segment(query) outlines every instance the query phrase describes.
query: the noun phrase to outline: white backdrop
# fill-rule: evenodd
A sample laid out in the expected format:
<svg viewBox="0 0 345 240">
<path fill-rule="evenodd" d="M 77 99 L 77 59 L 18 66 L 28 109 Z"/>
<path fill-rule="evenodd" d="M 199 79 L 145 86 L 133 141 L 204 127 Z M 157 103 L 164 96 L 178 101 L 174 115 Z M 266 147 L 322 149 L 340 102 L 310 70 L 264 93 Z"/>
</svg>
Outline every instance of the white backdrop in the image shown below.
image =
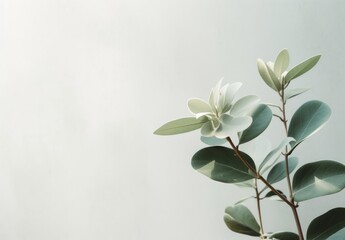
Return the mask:
<svg viewBox="0 0 345 240">
<path fill-rule="evenodd" d="M 211 88 L 223 75 L 226 82 L 242 81 L 244 85 L 239 94 L 259 94 L 264 101 L 276 101 L 273 92 L 267 88 L 257 73 L 256 62 L 257 57 L 272 60 L 283 47 L 290 50 L 293 65 L 320 52 L 323 56 L 316 68 L 295 83 L 295 87 L 312 87 L 311 91 L 290 103 L 290 113 L 306 99 L 321 99 L 333 108 L 333 115 L 328 125 L 304 144 L 298 153 L 302 162 L 326 159 L 335 159 L 345 163 L 343 155 L 345 132 L 342 124 L 345 120 L 343 95 L 345 74 L 344 68 L 345 4 L 342 0 L 317 1 L 235 0 L 146 0 L 1 0 L 0 5 L 0 233 L 1 240 L 75 240 L 110 239 L 123 240 L 248 239 L 228 230 L 222 221 L 224 208 L 251 193 L 233 186 L 214 182 L 199 174 L 190 167 L 190 157 L 203 146 L 199 141 L 199 132 L 173 137 L 154 136 L 152 132 L 166 121 L 189 115 L 186 105 L 188 97 L 207 97 Z M 279 202 L 264 202 L 263 207 L 270 212 L 263 217 L 267 231 L 295 230 L 290 210 Z M 337 195 L 329 196 L 303 203 L 299 209 L 305 229 L 311 219 L 336 206 L 344 206 L 344 192 Z M 272 137 L 277 140 L 282 136 L 276 135 Z M 275 125 L 268 134 L 275 132 Z"/>
</svg>

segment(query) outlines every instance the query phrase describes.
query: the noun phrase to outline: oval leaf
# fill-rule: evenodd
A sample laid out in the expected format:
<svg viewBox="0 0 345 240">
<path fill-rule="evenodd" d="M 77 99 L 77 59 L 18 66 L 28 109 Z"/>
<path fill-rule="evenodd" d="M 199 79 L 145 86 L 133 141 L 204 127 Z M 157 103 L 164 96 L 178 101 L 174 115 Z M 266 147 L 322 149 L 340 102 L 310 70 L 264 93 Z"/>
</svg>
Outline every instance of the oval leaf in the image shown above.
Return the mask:
<svg viewBox="0 0 345 240">
<path fill-rule="evenodd" d="M 273 67 L 271 69 L 270 67 L 266 65 L 267 66 L 267 70 L 276 88 L 279 92 L 282 88 L 282 87 L 281 83 L 279 79 L 274 72 Z"/>
<path fill-rule="evenodd" d="M 282 200 L 275 192 L 271 191 L 269 191 L 265 196 L 264 198 L 267 199 L 279 201 L 283 201 Z M 281 191 L 277 189 L 278 192 L 285 197 L 286 197 L 284 193 Z"/>
<path fill-rule="evenodd" d="M 320 129 L 327 121 L 330 117 L 331 111 L 330 107 L 326 104 L 322 102 L 317 100 L 313 100 L 305 103 L 295 112 L 291 120 L 288 131 L 288 136 L 295 138 L 296 141 L 292 144 L 292 147 L 296 146 L 304 140 L 312 135 Z"/>
<path fill-rule="evenodd" d="M 299 202 L 322 196 L 332 194 L 341 191 L 345 186 L 345 166 L 338 162 L 328 160 L 325 160 L 306 164 L 297 170 L 294 176 L 293 181 L 293 185 L 294 197 L 295 201 Z"/>
<path fill-rule="evenodd" d="M 287 50 L 285 49 L 283 49 L 278 55 L 274 64 L 274 71 L 276 75 L 276 76 L 280 77 L 283 72 L 288 68 L 289 62 L 289 54 Z"/>
<path fill-rule="evenodd" d="M 252 117 L 252 124 L 244 131 L 240 134 L 239 140 L 239 144 L 242 144 L 248 142 L 257 137 L 267 128 L 271 121 L 272 117 L 272 112 L 270 108 L 266 105 L 262 104 L 260 104 L 248 115 Z"/>
<path fill-rule="evenodd" d="M 225 139 L 220 139 L 216 137 L 209 137 L 201 136 L 200 139 L 202 142 L 206 144 L 211 146 L 215 146 L 222 145 L 228 141 L 224 138 Z"/>
<path fill-rule="evenodd" d="M 267 177 L 267 181 L 271 184 L 277 183 L 286 177 L 286 172 L 285 161 L 280 161 L 282 162 L 278 162 L 270 171 Z M 288 160 L 289 173 L 290 173 L 296 168 L 298 163 L 298 159 L 295 157 L 290 157 Z"/>
<path fill-rule="evenodd" d="M 229 229 L 230 229 L 235 232 L 247 235 L 254 236 L 260 236 L 260 227 L 255 218 L 248 208 L 241 204 L 240 204 L 226 208 L 225 213 L 224 220 Z"/>
<path fill-rule="evenodd" d="M 299 95 L 309 90 L 309 88 L 298 88 L 294 89 L 286 89 L 284 94 L 284 102 L 286 103 L 287 100 L 294 97 Z"/>
<path fill-rule="evenodd" d="M 290 82 L 291 80 L 296 78 L 305 73 L 314 67 L 320 59 L 321 55 L 317 55 L 306 60 L 294 67 L 289 71 L 288 72 L 285 78 L 286 83 Z"/>
<path fill-rule="evenodd" d="M 234 103 L 235 104 L 231 107 L 230 114 L 230 115 L 235 117 L 242 116 L 246 114 L 258 105 L 258 103 L 260 100 L 260 98 L 254 95 L 249 95 L 244 97 L 243 97 Z"/>
<path fill-rule="evenodd" d="M 285 137 L 287 138 L 283 139 L 279 146 L 272 150 L 265 158 L 262 162 L 259 167 L 259 172 L 262 173 L 263 173 L 273 166 L 278 159 L 285 148 L 290 142 L 291 142 L 295 140 L 291 137 Z M 265 166 L 268 162 L 270 162 L 272 163 L 267 166 L 265 168 Z"/>
<path fill-rule="evenodd" d="M 233 149 L 220 146 L 213 147 L 208 147 L 201 150 L 196 153 L 192 158 L 192 167 L 199 172 L 216 181 L 227 183 L 236 183 L 245 181 L 254 178 L 250 171 L 236 155 Z M 241 156 L 255 169 L 255 165 L 252 159 L 245 153 L 241 152 Z"/>
<path fill-rule="evenodd" d="M 279 233 L 275 233 L 270 236 L 270 239 L 285 240 L 299 240 L 299 236 L 295 233 L 289 232 L 277 232 Z"/>
<path fill-rule="evenodd" d="M 335 208 L 316 218 L 311 222 L 308 228 L 307 233 L 307 240 L 322 240 L 327 239 L 333 235 L 337 235 L 338 239 L 343 239 L 345 239 L 345 232 L 341 230 L 341 234 L 337 234 L 340 230 L 345 228 L 345 208 Z M 341 238 L 340 237 L 342 234 Z"/>
<path fill-rule="evenodd" d="M 258 70 L 260 75 L 267 85 L 273 89 L 274 90 L 278 92 L 279 91 L 271 77 L 267 66 L 265 62 L 261 59 L 258 59 L 257 62 Z"/>
<path fill-rule="evenodd" d="M 195 117 L 186 117 L 188 118 L 183 118 L 171 121 L 165 124 L 159 128 L 154 132 L 154 134 L 159 135 L 172 135 L 179 134 L 195 130 L 201 128 L 205 122 L 206 123 L 208 119 L 203 117 L 201 118 L 196 119 Z"/>
</svg>

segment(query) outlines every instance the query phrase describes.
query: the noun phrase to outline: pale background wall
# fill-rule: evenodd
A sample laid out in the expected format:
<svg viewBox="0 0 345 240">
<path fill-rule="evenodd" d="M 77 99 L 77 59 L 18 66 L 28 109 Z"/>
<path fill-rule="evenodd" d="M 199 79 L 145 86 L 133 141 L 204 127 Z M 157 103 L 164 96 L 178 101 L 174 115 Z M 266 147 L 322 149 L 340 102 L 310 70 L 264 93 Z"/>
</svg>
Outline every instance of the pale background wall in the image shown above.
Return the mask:
<svg viewBox="0 0 345 240">
<path fill-rule="evenodd" d="M 261 57 L 271 61 L 282 48 L 290 49 L 293 64 L 319 53 L 324 54 L 317 67 L 294 84 L 299 87 L 313 87 L 311 91 L 289 105 L 291 113 L 304 100 L 317 98 L 327 102 L 334 112 L 329 124 L 313 138 L 307 141 L 299 152 L 302 162 L 324 159 L 336 159 L 345 163 L 343 156 L 345 131 L 342 125 L 345 120 L 344 110 L 345 2 L 341 0 L 317 1 L 296 0 L 292 1 L 204 0 L 143 0 L 1 0 L 0 5 L 0 234 L 0 240 L 68 240 L 115 239 L 119 240 L 234 239 L 248 239 L 227 230 L 222 220 L 224 207 L 251 193 L 236 187 L 213 182 L 194 171 L 190 166 L 190 157 L 203 146 L 198 140 L 199 132 L 167 138 L 155 136 L 151 133 L 166 121 L 189 115 L 185 100 L 193 96 L 206 98 L 212 86 L 223 76 L 227 82 L 242 81 L 244 85 L 240 94 L 260 94 L 264 101 L 275 101 L 273 93 L 260 79 L 256 69 L 256 58 Z M 300 210 L 305 230 L 310 220 L 334 206 L 344 206 L 345 192 L 302 204 Z M 264 209 L 269 210 L 264 219 L 268 230 L 295 229 L 290 210 L 275 202 L 264 202 Z"/>
</svg>

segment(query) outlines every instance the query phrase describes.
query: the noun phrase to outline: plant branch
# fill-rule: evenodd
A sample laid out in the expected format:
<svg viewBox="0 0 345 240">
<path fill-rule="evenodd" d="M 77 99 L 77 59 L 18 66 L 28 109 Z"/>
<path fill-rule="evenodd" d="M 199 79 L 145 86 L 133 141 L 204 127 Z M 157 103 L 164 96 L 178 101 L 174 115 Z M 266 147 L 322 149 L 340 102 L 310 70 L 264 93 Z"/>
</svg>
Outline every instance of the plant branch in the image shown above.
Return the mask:
<svg viewBox="0 0 345 240">
<path fill-rule="evenodd" d="M 269 188 L 281 199 L 287 204 L 291 207 L 295 207 L 295 205 L 288 200 L 284 195 L 279 192 L 263 177 L 247 162 L 248 161 L 244 159 L 241 154 L 232 141 L 230 137 L 226 137 L 227 140 L 235 152 L 235 153 L 238 157 L 252 173 L 256 178 L 260 180 Z"/>
<path fill-rule="evenodd" d="M 297 210 L 297 206 L 295 204 L 292 187 L 289 170 L 289 164 L 288 157 L 291 153 L 291 150 L 290 152 L 287 145 L 285 148 L 285 152 L 283 155 L 285 158 L 285 168 L 287 181 L 289 193 L 289 199 L 292 206 L 290 205 L 292 209 L 298 232 L 300 240 L 304 240 L 303 233 L 302 229 Z M 287 137 L 288 135 L 288 130 L 286 112 L 286 102 L 284 99 L 285 89 L 283 85 L 282 90 L 280 96 L 281 96 L 282 108 L 281 106 L 282 112 L 282 120 L 286 135 Z"/>
<path fill-rule="evenodd" d="M 264 235 L 264 231 L 262 219 L 261 207 L 260 200 L 260 195 L 258 189 L 257 179 L 255 179 L 255 186 L 256 198 L 258 213 L 260 228 L 260 233 L 262 238 Z"/>
</svg>

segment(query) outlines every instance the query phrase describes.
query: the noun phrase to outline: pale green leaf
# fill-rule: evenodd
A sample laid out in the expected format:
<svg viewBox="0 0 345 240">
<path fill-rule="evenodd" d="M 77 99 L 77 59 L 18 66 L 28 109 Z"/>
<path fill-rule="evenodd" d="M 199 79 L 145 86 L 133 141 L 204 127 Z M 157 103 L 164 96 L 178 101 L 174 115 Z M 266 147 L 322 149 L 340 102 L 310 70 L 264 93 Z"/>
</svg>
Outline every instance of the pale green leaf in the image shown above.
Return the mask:
<svg viewBox="0 0 345 240">
<path fill-rule="evenodd" d="M 229 229 L 230 229 L 235 232 L 251 236 L 260 236 L 260 227 L 255 218 L 251 212 L 248 208 L 241 204 L 237 204 L 239 205 L 231 206 L 226 208 L 225 213 L 224 220 Z"/>
<path fill-rule="evenodd" d="M 266 64 L 262 59 L 258 59 L 257 62 L 258 70 L 260 75 L 267 85 L 273 89 L 274 90 L 278 92 L 279 91 L 271 77 L 269 73 L 268 68 Z"/>
<path fill-rule="evenodd" d="M 274 66 L 274 71 L 277 77 L 278 76 L 280 79 L 281 74 L 288 68 L 289 64 L 289 54 L 287 50 L 285 49 L 283 49 L 278 55 L 275 61 Z"/>
<path fill-rule="evenodd" d="M 299 202 L 322 196 L 336 193 L 342 190 L 345 186 L 345 166 L 338 162 L 328 160 L 325 160 L 306 164 L 297 170 L 294 176 L 293 181 L 293 189 L 294 197 L 295 201 Z"/>
<path fill-rule="evenodd" d="M 295 89 L 286 89 L 284 92 L 284 102 L 288 101 L 287 100 L 299 95 L 309 90 L 309 88 L 297 88 Z"/>
<path fill-rule="evenodd" d="M 267 179 L 267 181 L 271 184 L 277 183 L 286 177 L 286 165 L 285 160 L 280 162 L 279 162 L 274 166 L 273 167 L 268 174 Z M 288 160 L 289 173 L 290 173 L 296 168 L 298 163 L 298 159 L 295 157 L 289 157 Z"/>
<path fill-rule="evenodd" d="M 172 135 L 179 134 L 195 130 L 201 128 L 203 124 L 210 120 L 207 120 L 209 119 L 203 117 L 203 118 L 196 119 L 195 117 L 186 117 L 188 118 L 183 118 L 168 122 L 159 128 L 154 132 L 154 134 L 159 135 Z"/>
<path fill-rule="evenodd" d="M 294 140 L 292 137 L 286 137 L 288 138 L 284 138 L 279 145 L 268 154 L 262 162 L 259 167 L 259 171 L 261 174 L 265 172 L 267 170 L 272 167 L 281 155 L 287 145 Z M 272 162 L 267 166 L 265 165 L 269 162 Z"/>
<path fill-rule="evenodd" d="M 251 172 L 237 156 L 232 149 L 220 146 L 216 146 L 212 147 L 208 147 L 200 150 L 192 157 L 192 167 L 199 172 L 212 179 L 216 181 L 227 183 L 236 183 L 245 181 L 254 178 Z M 253 169 L 255 169 L 255 165 L 253 161 L 246 153 L 240 152 L 241 156 L 246 160 Z"/>
<path fill-rule="evenodd" d="M 267 65 L 267 70 L 269 75 L 273 82 L 276 88 L 279 92 L 282 88 L 282 85 L 279 79 L 275 74 L 273 69 L 268 66 Z"/>
<path fill-rule="evenodd" d="M 188 106 L 191 112 L 195 114 L 204 113 L 208 113 L 212 112 L 211 108 L 209 104 L 203 100 L 198 98 L 188 99 Z"/>
<path fill-rule="evenodd" d="M 237 201 L 234 205 L 237 205 L 242 203 L 250 199 L 256 198 L 253 196 L 248 196 L 250 197 L 246 197 L 241 199 Z"/>
<path fill-rule="evenodd" d="M 279 233 L 275 233 L 270 236 L 270 239 L 281 240 L 299 240 L 299 236 L 295 233 L 289 232 L 277 232 Z"/>
<path fill-rule="evenodd" d="M 339 239 L 337 240 L 345 239 L 345 231 L 341 230 L 345 228 L 345 208 L 335 208 L 314 219 L 310 224 L 307 230 L 307 240 L 312 240 Z M 330 238 L 335 235 L 338 238 Z"/>
<path fill-rule="evenodd" d="M 252 110 L 257 105 L 260 100 L 260 98 L 254 95 L 248 95 L 238 100 L 231 108 L 230 113 L 231 115 L 236 117 L 238 116 L 242 116 Z"/>
<path fill-rule="evenodd" d="M 255 184 L 253 179 L 248 180 L 243 182 L 235 183 L 235 185 L 241 188 L 255 188 Z"/>
<path fill-rule="evenodd" d="M 321 55 L 317 55 L 306 60 L 292 68 L 287 74 L 285 78 L 285 80 L 287 83 L 296 78 L 300 76 L 308 71 L 314 67 L 320 59 Z"/>
<path fill-rule="evenodd" d="M 208 145 L 213 146 L 217 146 L 222 145 L 228 141 L 226 139 L 222 139 L 215 137 L 209 137 L 201 136 L 200 139 L 202 142 Z"/>
<path fill-rule="evenodd" d="M 271 121 L 272 117 L 272 112 L 270 108 L 266 105 L 262 104 L 260 104 L 254 110 L 250 111 L 252 112 L 248 115 L 251 116 L 253 120 L 251 124 L 246 130 L 241 133 L 240 132 L 239 143 L 242 144 L 248 142 L 257 137 L 267 128 Z"/>
<path fill-rule="evenodd" d="M 309 101 L 302 105 L 294 114 L 290 122 L 288 132 L 288 136 L 292 137 L 296 140 L 292 146 L 293 147 L 312 135 L 320 129 L 327 121 L 330 117 L 331 111 L 330 107 L 326 104 L 322 102 L 317 100 L 312 100 L 314 101 Z"/>
</svg>

